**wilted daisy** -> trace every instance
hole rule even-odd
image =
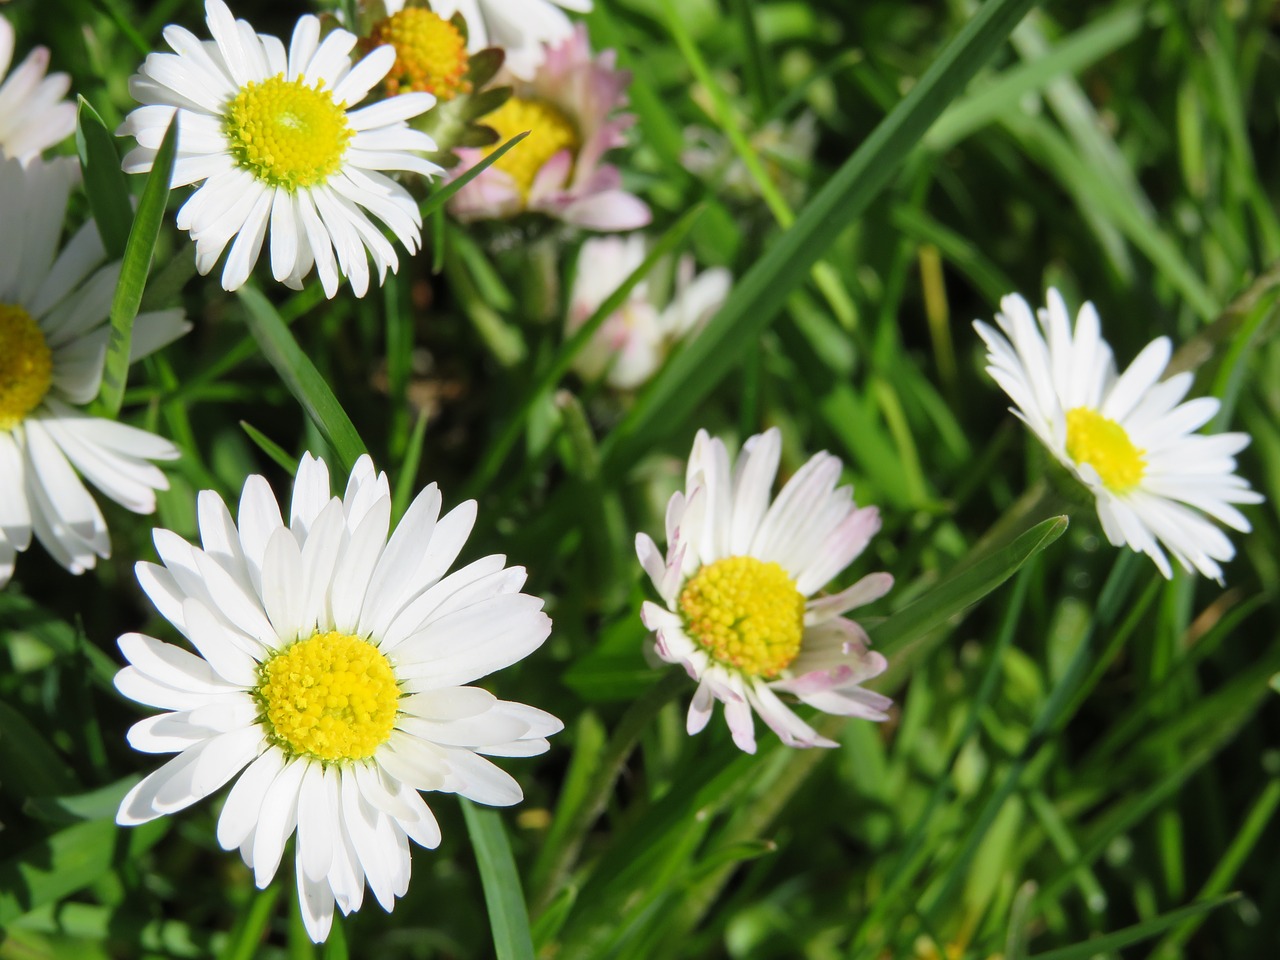
[[[574,365],[579,374],[590,381],[604,376],[609,385],[620,390],[632,390],[647,381],[659,368],[676,342],[698,330],[720,307],[728,293],[731,281],[729,270],[715,267],[695,276],[693,258],[685,254],[675,266],[674,287],[666,304],[658,289],[661,277],[645,279],[635,286],[624,304],[608,317],[575,358]],[[592,238],[584,243],[579,255],[566,324],[566,334],[573,334],[644,261],[647,241],[641,234]]]
[[[4,81],[0,88],[0,153],[6,156],[27,159],[62,141],[74,131],[76,122],[76,106],[63,100],[70,87],[70,77],[64,73],[46,74],[50,57],[48,49],[42,46],[35,47],[12,73],[8,73],[15,48],[15,32],[6,18],[0,15],[0,76]]]
[[[602,161],[606,152],[625,143],[624,132],[635,120],[630,114],[613,115],[625,102],[630,73],[616,69],[614,50],[593,57],[585,29],[579,26],[564,41],[548,49],[546,60],[529,82],[514,84],[514,95],[482,121],[498,132],[502,143],[523,132],[530,134],[460,190],[451,200],[450,209],[461,220],[508,218],[525,212],[540,213],[584,228],[609,231],[634,229],[648,224],[652,216],[646,204],[621,188],[621,175],[616,167]],[[457,148],[461,164],[450,173],[456,178],[494,150],[490,148]]]
[[[197,269],[207,275],[231,244],[221,278],[224,289],[236,290],[248,279],[268,234],[273,277],[297,290],[314,265],[327,296],[334,297],[342,271],[359,297],[369,289],[369,256],[382,283],[388,269],[398,269],[397,253],[370,215],[388,228],[412,254],[420,243],[421,215],[407,190],[379,171],[409,171],[432,177],[442,170],[421,155],[436,149],[430,137],[405,123],[434,106],[434,96],[418,92],[389,98],[352,111],[389,72],[397,56],[390,46],[378,47],[353,66],[350,55],[358,39],[345,29],[333,29],[321,39],[320,20],[307,14],[297,21],[288,51],[276,37],[256,34],[247,22],[234,19],[222,0],[206,0],[206,18],[213,42],[202,42],[183,27],[169,25],[163,33],[174,53],[152,53],[130,83],[131,94],[145,106],[131,112],[117,132],[135,137],[140,145],[126,156],[123,169],[132,173],[149,171],[176,107],[179,137],[172,187],[204,182],[178,212],[177,224],[195,239]]]
[[[453,792],[486,805],[513,805],[523,797],[518,783],[485,757],[542,754],[562,723],[539,709],[500,699],[470,682],[524,658],[542,644],[551,629],[540,598],[520,593],[526,574],[499,555],[487,556],[446,575],[463,547],[477,514],[472,500],[440,517],[441,496],[434,483],[421,492],[393,531],[388,480],[365,456],[357,462],[342,498],[331,496],[327,464],[304,454],[295,481],[287,524],[265,478],[251,475],[243,488],[237,526],[218,494],[204,490],[197,501],[202,549],[167,530],[154,531],[161,564],[138,563],[138,580],[161,614],[187,638],[197,653],[135,632],[118,639],[129,665],[116,676],[116,687],[129,698],[168,711],[133,725],[128,740],[138,751],[179,755],[140,782],[122,801],[116,821],[129,826],[179,811],[214,792],[239,774],[218,817],[217,838],[224,849],[237,848],[261,889],[274,877],[287,841],[296,829],[295,868],[305,928],[317,943],[328,935],[335,903],[346,914],[361,907],[366,882],[386,911],[406,891],[410,873],[409,840],[432,849],[442,840],[436,820],[418,791]]]
[[[169,487],[164,474],[149,461],[175,459],[180,453],[170,442],[143,430],[88,414],[81,408],[98,397],[109,333],[107,322],[121,263],[109,263],[94,222],[87,222],[59,252],[68,197],[79,176],[78,164],[69,157],[46,163],[36,156],[23,163],[13,158],[0,162],[0,270],[0,588],[10,581],[17,553],[28,549],[33,534],[59,563],[77,575],[111,554],[105,519],[78,475],[82,475],[107,496],[136,513],[152,513],[156,505],[154,491]],[[134,324],[131,355],[135,360],[156,351],[189,329],[181,310],[140,313]]]
[[[666,517],[667,548],[665,560],[649,536],[637,534],[636,551],[663,603],[645,602],[641,618],[654,635],[654,651],[661,660],[682,665],[698,685],[686,717],[688,733],[695,734],[706,726],[716,700],[722,701],[734,742],[744,751],[755,752],[754,712],[788,745],[836,747],[795,714],[778,694],[790,695],[826,713],[884,721],[891,700],[859,685],[886,670],[885,657],[869,650],[866,630],[841,614],[883,596],[894,582],[888,573],[871,573],[835,595],[817,595],[860,554],[881,525],[877,508],[855,506],[851,486],[838,487],[841,460],[824,452],[812,457],[769,502],[781,452],[781,435],[776,428],[747,440],[734,467],[724,444],[699,430],[687,467],[686,489],[671,496]]]
[[[430,9],[446,19],[460,12],[468,28],[468,49],[474,52],[493,45],[504,49],[507,69],[518,78],[529,80],[545,60],[545,45],[558,43],[569,36],[573,29],[571,22],[559,7],[586,14],[592,7],[591,0],[448,0],[430,0]],[[385,0],[387,14],[395,14],[405,7],[413,5],[413,0]]]
[[[1149,344],[1119,377],[1110,346],[1101,338],[1098,313],[1090,302],[1080,308],[1074,326],[1060,293],[1051,288],[1037,319],[1021,295],[1004,296],[996,321],[1004,335],[980,321],[974,325],[988,347],[988,372],[1017,405],[1014,411],[1052,453],[1093,495],[1104,532],[1112,544],[1148,554],[1166,578],[1173,574],[1165,549],[1184,567],[1221,581],[1220,561],[1230,560],[1235,552],[1231,541],[1209,518],[1246,533],[1250,523],[1232,504],[1261,502],[1263,498],[1235,473],[1235,455],[1250,442],[1245,433],[1206,435],[1194,433],[1217,414],[1220,401],[1209,396],[1182,402],[1194,378],[1186,371],[1161,380],[1172,354],[1169,338],[1161,337]]]

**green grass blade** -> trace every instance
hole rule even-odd
[[[258,956],[267,927],[274,913],[282,884],[271,884],[267,888],[256,893],[250,907],[232,933],[228,943],[219,956],[219,960],[253,960]]]
[[[513,137],[478,162],[464,173],[435,191],[420,205],[419,210],[424,221],[443,208],[450,198],[529,135],[529,130]]]
[[[240,420],[240,426],[255,444],[276,463],[290,474],[296,474],[298,461],[283,448],[246,421]]]
[[[1000,46],[1024,15],[1035,5],[1035,0],[989,0],[941,53],[922,78],[808,204],[776,244],[737,283],[725,303],[703,332],[665,366],[605,446],[609,466],[629,464],[659,436],[669,431],[694,412],[777,315],[791,290],[802,281],[838,235],[868,208],[945,107],[961,93],[969,80]]]
[[[110,331],[99,398],[104,414],[111,418],[117,417],[121,406],[131,360],[132,326],[137,315],[168,198],[177,142],[177,122],[170,122],[147,179],[128,237],[110,313]]]
[[[1067,530],[1068,520],[1064,515],[1045,520],[1017,538],[1014,542],[933,587],[922,597],[896,613],[870,631],[876,647],[883,652],[893,651],[911,640],[919,637],[984,597],[1011,576],[1028,561],[1058,539]]]
[[[1205,902],[1193,903],[1150,920],[1071,946],[1033,955],[1028,960],[1085,960],[1150,939],[1190,918],[1200,916],[1239,899],[1239,893]]]
[[[78,101],[76,142],[83,178],[84,189],[109,260],[121,259],[124,255],[134,215],[127,181],[122,171],[120,158],[115,146],[114,137],[100,116],[88,101],[81,96]]]
[[[497,960],[533,960],[534,954],[528,916],[514,859],[500,814],[496,810],[460,800],[481,875]]]
[[[325,380],[294,338],[274,307],[260,291],[246,286],[238,293],[247,310],[246,314],[248,325],[266,357],[340,459],[345,469],[350,470],[360,456],[367,452],[364,442]]]

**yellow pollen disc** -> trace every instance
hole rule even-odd
[[[530,135],[496,161],[493,166],[509,173],[526,199],[538,171],[558,152],[566,148],[576,153],[580,146],[577,130],[567,116],[555,107],[544,101],[511,97],[501,107],[484,117],[482,122],[498,132],[500,139],[495,147],[528,130]],[[495,149],[489,148],[486,155]]]
[[[1066,411],[1067,438],[1066,443],[1067,454],[1077,463],[1088,463],[1098,474],[1105,486],[1114,492],[1123,493],[1138,485],[1144,476],[1146,464],[1143,458],[1145,452],[1135,446],[1122,426],[1091,409],[1081,407]]]
[[[339,170],[353,133],[347,121],[344,105],[337,102],[320,81],[309,87],[300,79],[287,82],[282,74],[263,81],[246,83],[227,106],[224,123],[232,155],[238,164],[268,185],[293,191],[322,184]]]
[[[775,677],[795,659],[801,649],[805,600],[785,571],[776,563],[745,556],[722,559],[703,567],[689,579],[679,595],[678,604],[688,634],[722,664],[736,668],[750,675],[768,678]]]
[[[412,91],[425,91],[433,94],[441,101],[447,101],[462,93],[471,92],[471,83],[464,78],[468,68],[468,58],[465,41],[461,33],[453,24],[426,8],[407,7],[378,22],[371,31],[369,41],[371,47],[387,44],[394,46],[397,56],[395,64],[384,80],[389,96]]]
[[[21,306],[0,304],[0,430],[8,431],[20,424],[41,402],[49,390],[52,380],[52,355],[44,336],[34,319]]]
[[[329,762],[358,760],[370,757],[388,739],[394,727],[400,693],[391,665],[383,654],[365,639],[330,631],[298,642],[278,653],[262,665],[256,696],[263,708],[269,739],[289,754],[305,756]]]

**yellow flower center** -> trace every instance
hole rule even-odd
[[[301,755],[329,762],[367,759],[389,738],[395,723],[400,693],[393,670],[385,655],[365,639],[329,631],[293,644],[262,664],[256,695],[265,715],[269,740],[291,755]]]
[[[719,662],[754,676],[773,678],[788,666],[800,652],[804,626],[805,599],[786,572],[775,562],[765,562],[749,556],[737,556],[716,561],[699,569],[681,591],[678,603],[688,634]]]
[[[497,131],[500,138],[499,143],[486,151],[486,155],[502,143],[527,130],[530,135],[497,160],[493,166],[506,172],[513,178],[523,195],[527,198],[535,177],[544,164],[558,152],[566,148],[576,153],[580,146],[577,130],[568,117],[554,106],[544,101],[511,97],[499,108],[486,116],[482,122]]]
[[[1066,447],[1068,455],[1077,463],[1088,463],[1098,474],[1105,486],[1113,492],[1122,493],[1134,488],[1143,478],[1146,466],[1143,458],[1145,451],[1137,448],[1121,425],[1088,408],[1080,407],[1066,412]]]
[[[8,431],[20,424],[41,402],[49,390],[52,380],[52,355],[44,336],[36,322],[24,308],[14,305],[0,304],[0,430]]]
[[[462,93],[471,92],[471,84],[465,77],[468,67],[466,43],[461,33],[453,24],[426,8],[407,7],[375,24],[370,33],[369,47],[391,44],[397,53],[395,64],[384,80],[389,96],[411,91],[425,91],[433,94],[441,101],[447,101]]]
[[[312,88],[299,79],[287,82],[281,74],[263,81],[246,83],[226,107],[225,131],[231,143],[230,151],[238,164],[271,187],[283,187],[291,192],[321,184],[339,170],[353,134],[346,117],[345,104],[336,102],[320,80]]]

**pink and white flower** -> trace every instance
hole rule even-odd
[[[705,728],[717,700],[721,702],[735,743],[744,751],[755,752],[754,712],[790,747],[837,746],[806,723],[777,695],[787,694],[825,713],[882,721],[892,701],[860,685],[886,670],[886,658],[870,650],[866,630],[842,614],[882,597],[894,582],[888,573],[869,573],[848,588],[827,596],[818,592],[860,554],[881,525],[877,508],[855,506],[851,486],[838,486],[842,462],[824,451],[811,458],[769,502],[781,454],[781,434],[775,427],[746,441],[734,467],[724,444],[699,430],[688,464],[685,491],[672,495],[666,516],[667,546],[665,558],[647,534],[637,534],[636,551],[663,603],[644,603],[642,621],[654,632],[653,649],[660,660],[681,665],[698,684],[688,712],[687,729],[691,735]]]
[[[630,72],[616,69],[614,50],[593,56],[585,29],[580,24],[565,40],[547,49],[546,59],[529,82],[514,82],[514,94],[501,108],[485,116],[482,122],[498,131],[502,142],[528,130],[530,135],[461,189],[450,202],[451,212],[462,221],[509,218],[525,212],[538,213],[584,228],[605,231],[629,230],[647,225],[652,217],[646,204],[623,188],[619,168],[604,161],[605,153],[625,144],[624,132],[634,123],[634,116],[615,112],[625,104]],[[491,147],[457,149],[461,162],[451,173],[456,178],[493,151]]]
[[[609,316],[574,359],[574,368],[584,379],[593,381],[603,377],[612,388],[631,391],[648,380],[660,367],[675,344],[699,330],[721,306],[730,289],[731,275],[726,268],[713,268],[696,275],[693,257],[685,254],[675,266],[674,290],[665,306],[654,278],[645,278],[636,285],[623,305]],[[625,236],[608,236],[588,239],[580,250],[566,325],[566,335],[571,335],[601,306],[645,260],[647,244],[643,235],[633,234]]]

